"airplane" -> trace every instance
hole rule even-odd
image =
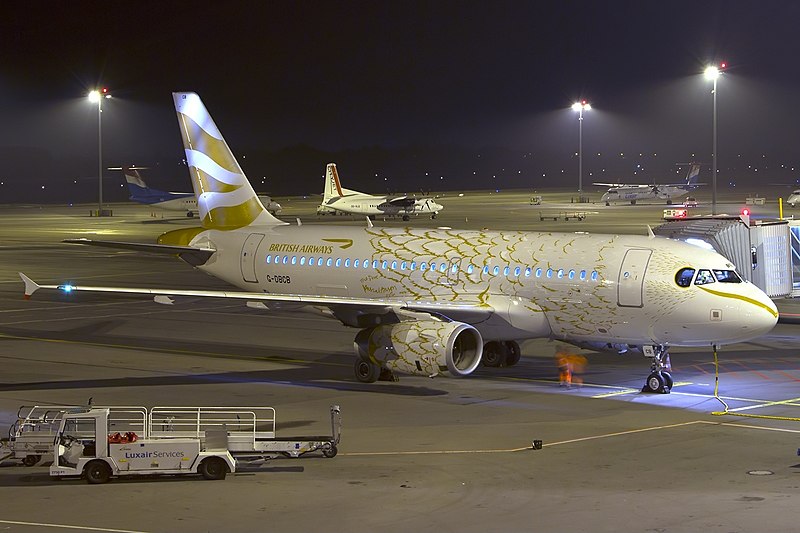
[[[170,211],[178,211],[185,212],[187,217],[193,217],[198,211],[197,200],[193,192],[166,192],[149,187],[140,175],[137,167],[118,167],[113,170],[122,169],[131,194],[129,200]],[[274,214],[280,214],[282,206],[267,196],[258,196],[267,210]]]
[[[354,341],[356,379],[365,383],[396,378],[396,374],[463,377],[480,366],[512,366],[520,360],[520,340],[547,338],[597,350],[641,352],[652,360],[643,391],[669,393],[673,383],[669,365],[669,349],[674,346],[709,347],[747,341],[769,332],[778,320],[777,306],[759,288],[743,279],[726,257],[691,244],[653,235],[606,235],[602,234],[376,227],[369,222],[364,226],[290,225],[275,218],[264,208],[198,94],[180,91],[173,96],[202,226],[172,230],[160,236],[157,244],[68,239],[63,242],[175,255],[200,270],[229,283],[240,290],[178,289],[39,284],[21,272],[27,299],[38,290],[149,295],[158,303],[173,304],[180,297],[210,297],[244,301],[249,308],[275,312],[306,311],[329,317],[357,330]]]
[[[317,210],[318,214],[334,214],[338,212],[349,214],[366,215],[372,217],[377,215],[400,216],[403,221],[408,221],[411,214],[430,214],[434,220],[444,207],[431,198],[417,198],[406,196],[376,196],[347,189],[342,187],[335,163],[329,163],[326,168],[325,184],[322,202]]]
[[[612,202],[630,202],[631,205],[635,205],[637,201],[642,200],[658,199],[665,200],[667,204],[672,204],[672,199],[683,196],[700,185],[697,181],[701,165],[697,163],[690,163],[685,183],[669,184],[625,184],[603,183],[592,183],[596,185],[609,187],[608,191],[600,199],[608,206]]]

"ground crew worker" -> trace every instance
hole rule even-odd
[[[555,347],[555,357],[559,372],[559,386],[570,388],[572,381],[572,374],[571,363],[569,358],[569,354],[565,351],[563,347]]]

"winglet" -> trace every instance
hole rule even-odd
[[[375,227],[374,226],[371,219],[370,220],[369,216],[366,216],[367,226],[369,228]]]
[[[21,272],[18,272],[19,275],[24,283],[25,287],[24,299],[30,299],[34,292],[40,288],[41,286]]]
[[[655,234],[654,234],[650,225],[648,223],[647,227],[648,233],[648,238],[652,239],[655,238]]]

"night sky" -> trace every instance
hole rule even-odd
[[[107,86],[114,96],[103,105],[103,165],[144,164],[151,185],[172,190],[191,190],[170,92],[188,90],[198,92],[257,189],[276,194],[321,193],[324,164],[337,161],[346,186],[369,192],[577,186],[578,119],[568,106],[583,97],[593,104],[583,123],[584,185],[595,181],[664,182],[679,179],[677,163],[697,159],[707,164],[702,180],[710,181],[712,110],[711,84],[702,77],[704,65],[725,61],[730,65],[718,83],[719,183],[793,182],[800,176],[797,144],[800,112],[793,96],[800,90],[800,71],[793,61],[800,49],[800,1],[638,1],[418,2],[20,2],[0,8],[0,41],[4,55],[0,75],[0,201],[91,201],[96,198],[97,162],[97,108],[84,98],[97,85]],[[106,172],[108,198],[123,201],[127,195],[119,173]]]

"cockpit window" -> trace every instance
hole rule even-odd
[[[697,285],[702,285],[709,284],[715,282],[714,277],[710,270],[702,269],[698,273],[695,283]]]
[[[714,274],[718,282],[723,283],[741,283],[742,281],[736,272],[732,270],[713,270]]]
[[[677,285],[681,287],[689,287],[693,278],[695,273],[695,269],[689,268],[683,268],[676,273],[675,280]]]

